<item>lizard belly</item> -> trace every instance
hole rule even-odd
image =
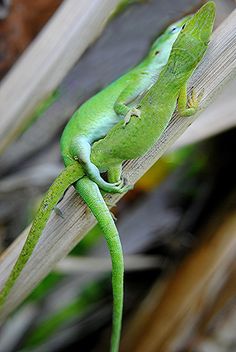
[[[97,141],[105,137],[107,134],[121,119],[113,110],[108,113],[110,114],[101,114],[93,121],[92,126],[90,124],[90,128],[88,132],[87,130],[86,138],[91,145],[96,141]],[[83,130],[80,130],[79,134],[83,134]]]

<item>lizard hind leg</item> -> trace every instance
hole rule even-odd
[[[91,150],[91,146],[89,142],[87,141],[85,137],[80,137],[75,139],[71,145],[70,151],[74,159],[79,161],[82,165],[87,176],[98,185],[99,188],[106,192],[113,193],[122,193],[126,190],[123,186],[122,182],[119,180],[120,181],[114,183],[106,182],[101,176],[98,168],[91,162],[90,158]]]
[[[122,166],[122,164],[119,164],[115,166],[109,168],[107,172],[108,180],[111,183],[121,182]]]
[[[130,185],[129,186],[126,178],[122,176],[122,163],[117,164],[109,168],[107,172],[108,180],[108,181],[112,183],[115,182],[115,183],[119,182],[123,184],[123,190],[124,192],[129,190],[133,189],[133,186]]]
[[[185,85],[180,89],[178,100],[178,109],[180,116],[185,117],[189,117],[193,115],[198,111],[199,107],[199,103],[201,102],[203,95],[204,92],[202,91],[197,95],[195,90],[194,88],[192,89],[190,97],[188,99],[187,92],[187,84],[183,84]]]

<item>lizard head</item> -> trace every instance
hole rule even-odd
[[[175,77],[179,77],[183,76],[183,79],[186,79],[186,77],[191,75],[193,71],[201,60],[205,53],[208,46],[213,27],[215,16],[215,5],[213,1],[209,1],[198,10],[186,23],[184,27],[180,32],[176,40],[173,45],[167,66],[170,73]]]
[[[210,37],[212,33],[215,17],[215,4],[213,1],[209,1],[204,5],[193,15],[191,19],[186,25],[183,31],[182,37],[183,37],[185,33],[189,34],[189,37],[193,38],[193,40],[197,40],[197,41],[201,42],[207,47],[209,43]],[[187,38],[188,41],[191,38]]]
[[[156,39],[152,45],[148,55],[148,58],[153,61],[156,61],[156,63],[165,65],[167,61],[173,45],[179,34],[186,23],[191,17],[192,16],[187,16],[172,24],[165,30],[163,34]]]

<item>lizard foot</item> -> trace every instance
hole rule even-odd
[[[204,92],[203,89],[197,96],[195,89],[193,88],[191,92],[190,96],[188,99],[187,106],[186,108],[182,108],[179,110],[180,116],[186,117],[190,117],[194,115],[198,110],[199,106],[199,104],[203,96]]]
[[[124,193],[129,191],[129,190],[133,189],[133,186],[129,185],[127,185],[127,181],[126,179],[122,177],[122,178],[118,183],[117,181],[115,188],[114,185],[112,190],[110,190],[110,193]]]
[[[127,123],[128,124],[131,118],[131,116],[136,116],[137,118],[141,118],[141,111],[139,109],[135,108],[131,108],[124,118],[124,122],[123,126],[125,127]]]
[[[97,182],[97,184],[101,190],[102,189],[104,192],[113,193],[120,193],[127,192],[130,188],[131,190],[130,186],[124,185],[124,184],[122,181],[118,183],[110,183],[104,182],[104,183],[100,185]]]
[[[128,185],[128,182],[127,177],[126,179],[123,175],[121,179],[120,183],[121,181],[120,188],[121,186],[121,191],[120,193],[126,192],[133,189],[133,186],[132,185]]]
[[[204,92],[203,88],[200,93],[197,96],[196,91],[193,87],[190,97],[188,101],[188,106],[190,109],[194,109],[197,110],[199,106],[200,101],[201,102]]]

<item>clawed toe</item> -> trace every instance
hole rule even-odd
[[[123,184],[123,183],[122,179],[117,182],[113,184],[115,186],[119,186]]]
[[[124,185],[119,189],[119,193],[123,193],[127,192],[132,189],[133,189],[133,186],[129,185]]]
[[[203,97],[204,93],[204,87],[197,96],[197,100],[199,104],[200,103]]]
[[[203,88],[200,93],[197,96],[196,92],[197,91],[193,88],[191,92],[191,95],[188,102],[188,107],[191,108],[196,108],[194,109],[198,108],[200,102],[201,102],[204,92]]]
[[[122,177],[123,185],[127,185],[128,183],[128,179],[126,177]]]

